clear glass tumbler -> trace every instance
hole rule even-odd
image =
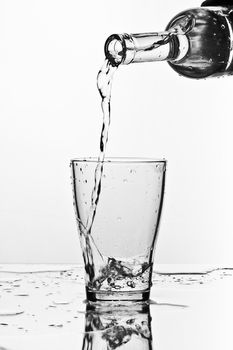
[[[165,160],[126,158],[106,158],[101,164],[98,159],[88,158],[86,159],[75,159],[71,161],[73,193],[74,204],[85,268],[85,280],[87,300],[91,301],[112,300],[131,300],[140,301],[149,299],[153,265],[154,249],[159,227],[164,194],[166,164]]]

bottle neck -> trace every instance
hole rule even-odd
[[[107,59],[115,66],[122,64],[125,64],[141,62],[168,61],[177,61],[183,58],[186,54],[188,50],[188,40],[185,34],[180,35],[172,31],[167,31],[155,33],[131,34],[112,34],[107,40],[105,44],[105,54]]]

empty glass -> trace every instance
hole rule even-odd
[[[91,158],[85,159],[75,159],[71,161],[74,204],[85,268],[86,288],[87,299],[91,301],[104,300],[149,300],[153,263],[154,249],[157,236],[161,213],[164,193],[166,161],[162,160],[127,158],[106,158],[101,164],[97,159]]]

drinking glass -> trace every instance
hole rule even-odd
[[[130,300],[141,301],[149,299],[153,266],[154,250],[158,232],[163,202],[165,181],[166,161],[162,160],[130,158],[106,158],[101,162],[94,158],[74,159],[71,162],[73,195],[73,199],[85,269],[85,283],[87,300],[91,301],[112,300]]]

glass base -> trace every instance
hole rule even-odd
[[[101,301],[147,301],[149,300],[150,292],[149,290],[143,291],[133,291],[117,292],[113,291],[109,292],[93,291],[86,289],[86,292],[87,300],[92,302]]]

